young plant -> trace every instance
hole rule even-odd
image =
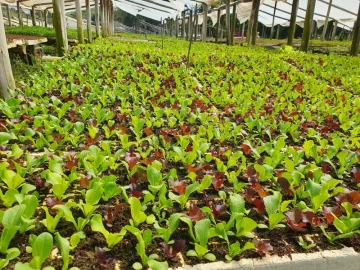
[[[254,236],[254,234],[252,232],[254,229],[258,227],[258,225],[255,221],[250,218],[246,217],[244,217],[244,215],[239,213],[235,213],[233,214],[235,217],[235,225],[236,231],[235,235],[238,237],[244,236],[249,238],[253,238]]]
[[[97,247],[95,247],[95,256],[98,262],[100,269],[100,270],[104,270],[108,269],[113,268],[116,261],[115,259],[111,258],[107,258],[105,250],[101,248]]]
[[[70,208],[74,206],[77,206],[77,204],[72,202],[69,202],[65,205],[56,205],[51,208],[58,211],[63,212],[63,217],[64,217],[66,221],[73,223],[73,224],[78,232],[83,231],[84,227],[89,223],[91,216],[96,209],[95,207],[92,207],[85,217],[86,218],[80,217],[79,216],[76,220],[71,211]]]
[[[0,259],[0,269],[5,269],[5,268],[9,263],[12,260],[18,257],[21,253],[19,249],[17,248],[9,248],[11,249],[7,249],[6,253],[3,255],[6,255],[6,257],[2,259]]]
[[[169,243],[170,241],[171,236],[177,228],[180,222],[180,218],[181,214],[177,213],[170,215],[167,226],[164,228],[160,227],[158,223],[156,222],[155,221],[154,227],[157,231],[158,234],[154,237],[159,237],[163,239],[166,243]]]
[[[124,226],[119,233],[111,233],[105,229],[102,219],[101,215],[97,214],[96,214],[92,217],[91,222],[91,229],[96,232],[100,232],[105,238],[108,246],[111,249],[117,244],[121,242],[124,237],[126,233],[126,230]]]
[[[249,250],[256,249],[255,245],[251,242],[246,242],[244,246],[241,249],[240,243],[237,241],[229,246],[229,252],[226,256],[225,254],[225,259],[228,261],[232,261],[234,257],[242,253],[247,250]]]
[[[274,192],[274,194],[273,195],[269,195],[263,198],[265,208],[269,218],[269,229],[271,230],[275,228],[285,227],[285,225],[283,224],[279,224],[280,222],[286,218],[286,216],[281,212],[284,212],[288,204],[292,202],[293,201],[288,201],[282,202],[282,197],[280,192]]]
[[[141,259],[141,263],[137,262],[133,264],[133,268],[136,269],[143,269],[143,267],[148,266],[152,269],[167,269],[168,265],[167,262],[159,262],[155,260],[159,257],[158,256],[157,254],[152,254],[148,256],[146,254],[146,246],[147,246],[151,243],[152,239],[152,234],[151,230],[147,229],[142,234],[141,232],[138,228],[131,226],[126,225],[125,228],[130,232],[137,238],[138,242],[136,245],[136,250]]]
[[[41,267],[44,262],[49,255],[53,247],[53,238],[51,234],[46,232],[42,232],[39,236],[31,235],[29,238],[29,242],[30,246],[27,247],[27,252],[32,253],[32,260],[28,263],[22,264],[24,263],[18,262],[15,266],[15,270],[31,269],[35,269],[36,270],[41,269]],[[51,267],[47,267],[46,269],[50,270],[55,268]]]
[[[185,244],[186,244],[185,240],[177,240],[173,241],[173,244],[171,244],[164,242],[160,243],[164,249],[166,259],[172,259],[176,257],[176,254],[180,253],[185,248]]]
[[[60,251],[63,262],[62,270],[67,270],[69,265],[70,259],[70,255],[69,257],[70,251],[70,243],[67,239],[62,237],[57,231],[55,234],[55,240],[57,243],[60,249]]]
[[[194,227],[195,229],[195,237],[196,241],[195,246],[195,250],[190,250],[185,254],[188,256],[194,256],[199,258],[200,259],[204,258],[210,261],[215,261],[216,259],[215,255],[209,252],[208,248],[207,247],[211,225],[211,221],[208,219],[204,219],[197,222]]]
[[[35,227],[35,225],[36,219],[31,219],[36,210],[38,206],[38,200],[36,196],[34,195],[26,195],[24,198],[20,196],[17,197],[20,198],[19,203],[19,204],[27,206],[26,207],[24,213],[23,211],[21,226],[20,224],[19,231],[21,233],[23,233]]]
[[[54,216],[51,215],[47,207],[43,206],[42,208],[45,212],[46,216],[41,222],[47,229],[49,232],[54,233],[56,230],[57,225],[62,217],[64,216],[64,212],[62,211],[57,211],[56,215]]]
[[[185,193],[179,196],[174,194],[175,193],[169,192],[169,198],[174,201],[177,201],[180,205],[183,210],[187,202],[190,195],[194,192],[198,190],[200,184],[196,182],[197,183],[190,184],[190,185],[186,187],[186,189]]]
[[[298,239],[299,239],[298,243],[303,249],[308,250],[306,249],[310,249],[317,246],[316,245],[315,243],[310,243],[310,244],[305,241],[302,236],[299,236]]]
[[[22,204],[23,205],[18,205],[8,209],[4,212],[2,219],[3,230],[2,231],[0,241],[0,253],[5,254],[7,254],[9,245],[10,245],[11,240],[12,240],[22,224],[22,216],[26,209],[26,205]]]
[[[142,206],[139,200],[135,197],[130,197],[132,198],[129,198],[128,202],[130,205],[131,214],[132,218],[130,221],[130,224],[135,227],[137,227],[142,223],[146,221],[147,224],[152,224],[154,223],[156,219],[154,215],[152,214],[148,216],[145,213],[142,209]]]

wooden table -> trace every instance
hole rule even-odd
[[[29,64],[32,65],[35,58],[36,59],[37,58],[39,53],[37,49],[37,46],[44,43],[47,43],[47,38],[41,37],[22,35],[20,35],[6,34],[7,43],[8,47],[9,53],[18,54]]]

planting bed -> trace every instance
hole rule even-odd
[[[63,60],[45,64],[26,80],[19,83],[12,99],[0,102],[0,157],[1,213],[0,268],[11,269],[139,269],[143,268],[164,269],[214,261],[227,261],[276,255],[280,256],[352,247],[358,252],[360,245],[360,150],[360,59],[335,56],[317,56],[279,50],[268,52],[260,48],[232,47],[194,43],[189,68],[186,67],[188,42],[166,39],[162,50],[160,41],[154,37],[155,43],[108,40],[99,40],[94,44],[74,47]]]

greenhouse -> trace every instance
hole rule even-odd
[[[0,269],[31,270],[179,269],[183,270],[254,269],[359,270],[360,256],[360,0],[26,0],[0,0]]]

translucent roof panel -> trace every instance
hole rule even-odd
[[[169,2],[159,1],[153,0],[149,1],[143,0],[115,0],[114,5],[124,11],[129,13],[134,16],[139,15],[159,21],[166,18],[170,17],[171,18],[175,18],[181,12]],[[158,5],[155,3],[159,2]]]
[[[197,4],[205,3],[211,5],[218,3],[220,0],[113,0],[116,6],[135,16],[138,14],[159,21],[169,17],[174,18],[181,13],[184,9],[192,8]],[[278,10],[276,12],[275,24],[288,25],[290,20],[292,0],[263,0],[261,1],[265,3],[260,6],[259,21],[266,25],[272,25],[272,20],[273,8],[276,1],[278,2],[277,6]],[[339,27],[343,27],[352,28],[359,8],[359,0],[333,0],[332,7],[330,13],[330,20],[339,20]],[[316,0],[314,20],[316,19],[318,27],[324,24],[325,18],[327,13],[329,0]],[[239,3],[237,6],[237,16],[241,23],[246,21],[250,15],[252,2],[248,3]],[[29,8],[36,4],[36,9],[44,9],[49,8],[52,4],[52,0],[27,0],[20,3],[22,7]],[[298,25],[302,25],[305,17],[305,12],[308,0],[299,0],[299,7],[297,19]],[[76,2],[67,0],[65,3],[66,7],[74,7]],[[217,12],[210,12],[209,16],[215,24]],[[16,4],[16,0],[0,0],[0,2],[5,3]],[[81,0],[82,6],[85,6],[85,0]],[[226,11],[222,10],[221,15]]]
[[[345,26],[352,29],[356,17],[359,6],[359,0],[333,0],[329,18],[331,20],[339,20],[339,26]],[[326,15],[328,10],[328,6],[329,0],[316,0],[314,19],[318,22],[318,28],[324,24]],[[285,1],[287,2],[278,1],[276,15],[290,19],[291,16],[292,0]],[[305,17],[307,5],[307,0],[299,0],[299,6],[297,19],[297,23],[301,26],[303,23]],[[275,1],[271,0],[265,0],[264,5],[260,6],[260,10],[273,13],[273,9],[268,6],[275,7]],[[276,22],[281,23],[276,18],[275,20]],[[280,10],[284,11],[286,12],[281,12]]]
[[[23,0],[19,3],[21,3],[21,7],[26,8],[32,8],[34,5],[37,10],[44,10],[50,7],[52,7],[52,0]],[[66,0],[65,3],[65,8],[74,7],[75,9],[75,0],[71,1],[72,0]],[[15,5],[17,1],[13,0],[0,0],[0,3],[9,3]],[[85,6],[86,5],[85,0],[80,0],[81,6]],[[94,0],[90,0],[90,3],[93,4],[94,2]]]

